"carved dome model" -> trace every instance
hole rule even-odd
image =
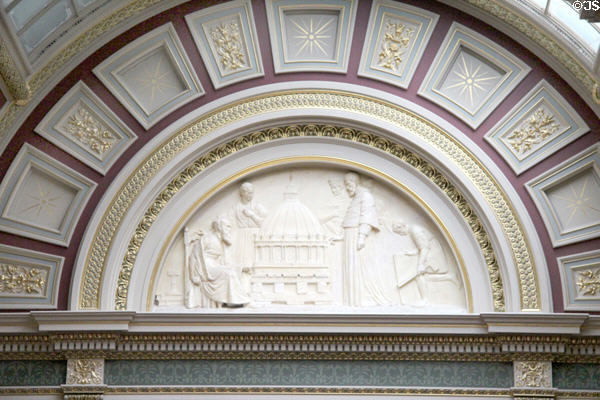
[[[255,240],[255,261],[252,278],[252,290],[258,303],[284,304],[331,303],[331,297],[329,293],[330,277],[327,259],[327,249],[330,244],[321,225],[309,208],[300,201],[297,186],[292,182],[291,177],[283,195],[284,200],[271,217],[265,221]]]
[[[299,199],[298,188],[291,180],[283,195],[284,201],[275,212],[272,217],[267,219],[264,223],[257,237],[258,240],[287,240],[296,241],[300,240],[317,241],[325,240],[325,233],[320,223],[311,211]]]

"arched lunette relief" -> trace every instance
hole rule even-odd
[[[433,211],[413,198],[411,193],[342,165],[299,166],[287,163],[274,170],[258,171],[231,184],[204,202],[178,233],[164,260],[157,282],[152,311],[168,311],[225,308],[243,308],[250,311],[269,310],[341,311],[359,309],[378,310],[388,312],[428,312],[459,313],[468,311],[468,303],[460,269],[464,270],[458,248],[440,218],[430,215]]]

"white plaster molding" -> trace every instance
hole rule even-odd
[[[0,313],[0,333],[27,332],[31,333],[68,331],[72,332],[111,331],[139,333],[174,332],[239,332],[242,328],[244,332],[311,333],[333,333],[460,334],[514,334],[525,335],[536,334],[559,335],[598,335],[598,316],[569,313],[544,314],[522,313],[489,313],[458,315],[446,315],[442,314],[422,315],[407,314],[395,315],[369,314],[313,314],[299,313],[291,314],[253,313],[244,314],[234,313],[145,313],[114,311],[93,312],[47,311],[35,311],[28,313]],[[64,350],[94,350],[85,343],[74,343],[65,338],[58,347],[65,346]],[[552,351],[539,349],[533,346],[505,350],[508,351],[527,352]],[[32,351],[22,348],[17,351]],[[107,346],[115,346],[107,342]]]
[[[206,8],[185,16],[186,21],[201,55],[214,87],[218,89],[225,86],[264,75],[262,60],[251,3],[249,0],[237,0]]]
[[[542,80],[511,109],[484,137],[505,160],[517,175],[537,164],[589,131],[589,127],[568,102],[547,81]]]
[[[68,167],[29,144],[25,143],[17,155],[0,186],[0,200],[3,214],[0,218],[0,230],[47,242],[67,247],[69,243],[79,217],[96,186],[95,182]],[[31,187],[35,182],[35,187]]]
[[[453,22],[419,90],[418,94],[437,104],[455,115],[475,130],[496,108],[521,81],[529,72],[531,68],[509,51],[482,35],[456,22]]]
[[[78,254],[70,297],[71,308],[78,308],[78,297],[86,251],[93,238],[94,228],[102,218],[103,212],[127,177],[140,162],[152,152],[154,148],[179,129],[206,113],[230,103],[254,96],[282,90],[305,89],[326,89],[358,93],[400,105],[426,118],[448,132],[474,153],[489,170],[511,199],[519,198],[506,177],[494,166],[486,154],[476,146],[461,132],[446,121],[423,108],[398,97],[379,91],[358,86],[331,82],[319,82],[308,81],[268,85],[263,87],[245,90],[222,98],[203,106],[172,124],[154,138],[124,167],[122,172],[108,189],[97,207],[82,241],[81,250]],[[249,116],[246,120],[236,122],[227,128],[228,134],[235,136],[241,132],[256,129],[283,120],[292,123],[308,120],[313,122],[340,121],[351,126],[365,126],[365,115],[342,115],[326,110],[309,109],[286,112],[279,115],[263,116]],[[551,311],[550,287],[543,250],[527,211],[520,201],[516,201],[512,204],[522,222],[532,249],[539,283],[542,311]],[[503,240],[503,234],[497,221],[485,220],[486,229],[496,234],[491,235],[494,245],[502,256],[499,260],[504,280],[508,310],[519,310],[518,281],[514,272],[510,272],[512,263],[509,247]],[[483,218],[489,213],[485,200],[475,194],[472,184],[455,176],[460,171],[449,171],[447,166],[439,165],[445,172],[451,174],[464,193],[471,193],[469,201]],[[143,204],[147,204],[159,193],[159,188],[149,185],[143,189],[130,212],[126,217],[126,221],[136,221],[143,213]],[[375,130],[394,131],[394,127],[377,120],[370,120],[366,125]],[[218,141],[217,134],[208,134],[197,145],[208,149]],[[156,181],[166,182],[173,177],[173,173],[162,169],[155,177]],[[173,161],[173,171],[185,166],[184,161],[189,155],[189,151]],[[124,222],[121,226],[128,230],[118,237],[128,238],[132,231],[131,223]],[[105,303],[102,307],[112,307],[114,285]],[[122,257],[110,255],[110,262],[120,265]],[[116,254],[123,254],[125,244],[121,244],[121,248],[115,250]],[[414,138],[408,138],[415,141],[414,146],[425,146]],[[435,158],[443,159],[443,155],[435,154]]]
[[[203,88],[176,32],[173,24],[170,22],[147,33],[119,50],[92,70],[103,83],[120,101],[146,130],[177,108],[204,94]]]
[[[565,256],[557,258],[561,281],[563,297],[563,302],[565,310],[574,311],[600,311],[600,250],[592,251]]]
[[[0,140],[0,154],[2,154],[22,124],[35,108],[56,85],[79,64],[105,44],[137,24],[169,8],[173,7],[186,1],[187,0],[166,0],[160,2],[153,6],[146,9],[133,18],[129,19],[124,23],[117,26],[112,29],[108,30],[101,35],[67,61],[63,66],[49,76],[28,103],[20,109],[16,117]],[[0,120],[6,117],[5,113],[9,108],[9,101],[0,112]],[[40,65],[36,73],[48,65]]]
[[[37,324],[39,332],[48,331],[72,331],[76,330],[87,331],[107,331],[111,330],[120,331],[127,331],[130,323],[134,317],[136,313],[128,312],[73,312],[66,311],[48,312],[44,312],[32,311],[30,314]]]
[[[541,334],[580,334],[582,326],[588,317],[588,314],[546,314],[548,313],[538,314],[504,313],[482,313],[481,317],[488,327],[488,333],[518,333]]]
[[[357,0],[345,0],[337,1],[325,0],[309,2],[301,1],[268,0],[265,4],[266,8],[275,73],[310,71],[346,73],[348,65],[354,30],[354,24],[358,4]]]
[[[378,0],[372,6],[367,31],[362,53],[358,75],[385,82],[405,89],[409,86],[410,82],[439,18],[438,15],[425,10],[402,3],[386,0]]]
[[[57,146],[104,175],[112,165],[137,137],[126,124],[121,121],[83,81],[79,81],[65,94],[45,116],[35,129],[36,132]]]
[[[600,201],[600,143],[596,143],[583,151],[527,182],[526,186],[546,226],[554,247],[557,247],[590,239],[600,237],[600,211],[596,208]]]
[[[40,308],[38,309],[56,308],[59,282],[64,261],[63,257],[21,248],[0,244],[0,260],[3,270],[0,276],[0,286],[3,290],[0,294],[0,309]],[[12,275],[5,269],[14,268]]]
[[[593,95],[583,84],[581,80],[575,77],[569,69],[555,56],[551,54],[538,43],[511,25],[484,11],[480,8],[472,5],[466,1],[446,0],[437,0],[466,13],[486,23],[502,32],[526,48],[546,63],[564,79],[581,97],[594,112],[598,116],[600,116],[600,105],[594,100]],[[567,38],[564,32],[551,25],[556,24],[545,15],[529,13],[524,13],[524,8],[517,3],[513,5],[508,2],[503,2],[503,6],[532,23],[540,34],[550,37],[576,58],[587,71],[591,71],[591,61],[575,50],[572,38]]]

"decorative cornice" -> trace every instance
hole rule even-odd
[[[441,315],[422,316],[314,315],[257,315],[239,316],[223,314],[145,314],[110,312],[98,313],[78,312],[38,312],[22,317],[24,326],[29,320],[55,319],[56,323],[52,328],[42,324],[22,334],[6,333],[0,334],[0,359],[9,360],[112,359],[184,359],[239,360],[250,359],[281,360],[384,360],[515,361],[600,362],[600,337],[573,335],[571,328],[559,328],[577,323],[568,314],[544,315],[540,319],[529,313],[511,315],[521,319],[520,328],[513,328],[513,333],[497,333],[486,320],[490,315],[445,316]],[[131,320],[124,330],[99,331],[105,326],[99,325],[93,332],[88,321],[98,321],[99,314],[104,314],[104,321],[124,316]],[[532,328],[542,319],[554,319],[555,333],[541,334]],[[580,326],[585,326],[590,317],[579,315]],[[46,333],[40,329],[53,329]],[[79,315],[79,324],[74,318]]]

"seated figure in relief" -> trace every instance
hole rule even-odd
[[[410,282],[414,280],[417,285],[420,298],[416,304],[425,305],[430,303],[433,293],[430,293],[430,282],[449,281],[459,286],[459,282],[455,274],[448,269],[448,263],[440,242],[433,234],[423,227],[418,225],[411,225],[397,221],[392,227],[393,231],[400,235],[408,235],[414,243],[416,250],[403,251],[399,256],[416,257],[416,269],[406,272],[401,269],[406,269],[407,265],[397,265],[402,263],[396,262],[399,276],[398,288],[402,288]]]
[[[184,235],[185,239],[187,265],[186,265],[189,282],[186,292],[186,306],[190,308],[199,306],[212,308],[221,306],[230,307],[239,307],[249,303],[250,299],[240,283],[241,268],[230,263],[228,259],[228,247],[232,245],[231,234],[232,223],[225,217],[220,216],[214,219],[211,224],[211,231],[205,235],[201,232],[197,233],[194,239],[186,228]]]

